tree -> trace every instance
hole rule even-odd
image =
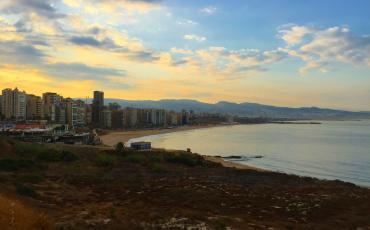
[[[115,148],[116,153],[122,155],[124,152],[124,148],[125,148],[123,143],[121,142],[119,142],[116,146],[116,150]]]

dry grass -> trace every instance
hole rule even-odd
[[[0,196],[0,225],[2,230],[45,230],[54,229],[54,226],[51,221],[46,215],[38,213],[29,208],[25,206],[20,202],[16,200],[10,199],[1,195]]]

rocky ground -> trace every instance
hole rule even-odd
[[[118,154],[112,150],[101,150],[94,148],[61,147],[65,152],[59,149],[54,154],[63,153],[59,159],[48,158],[48,154],[44,153],[36,157],[21,152],[29,147],[21,147],[11,142],[7,143],[3,141],[2,148],[8,152],[0,154],[0,186],[3,193],[18,193],[25,204],[47,214],[53,221],[57,229],[370,229],[370,190],[338,181],[326,181],[271,172],[226,168],[219,164],[207,161],[200,156],[179,152],[154,151],[150,152],[126,152]],[[20,166],[12,168],[3,167],[2,162],[7,159],[12,159],[17,162],[21,159],[27,159],[37,164],[29,168]]]

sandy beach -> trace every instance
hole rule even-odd
[[[119,142],[125,143],[134,138],[138,138],[151,135],[163,134],[168,133],[184,131],[197,129],[210,128],[224,126],[226,125],[218,124],[220,125],[213,125],[191,126],[182,126],[169,129],[154,129],[138,130],[120,131],[116,131],[118,132],[113,131],[101,136],[104,144],[111,147],[115,145]],[[203,156],[206,160],[218,163],[225,167],[240,169],[247,169],[262,172],[267,170],[262,169],[246,165],[225,160],[223,158],[211,156]]]
[[[146,129],[135,130],[119,131],[114,131],[108,132],[108,133],[101,136],[102,142],[103,140],[104,145],[110,146],[114,146],[119,142],[127,143],[130,139],[136,138],[153,135],[169,133],[183,131],[198,129],[224,126],[226,125],[218,124],[216,125],[205,125],[183,126],[171,128]]]

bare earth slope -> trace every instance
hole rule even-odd
[[[2,166],[0,161],[0,187],[3,192],[18,192],[27,204],[48,215],[55,220],[55,227],[63,229],[182,229],[189,227],[196,229],[263,229],[271,227],[275,229],[343,229],[370,228],[370,190],[338,181],[325,181],[271,172],[265,172],[243,169],[224,168],[219,164],[207,161],[198,155],[192,155],[182,152],[166,152],[162,151],[144,152],[126,152],[119,156],[112,150],[100,150],[96,148],[56,147],[65,151],[60,158],[50,159],[48,154],[49,150],[36,156],[30,154],[20,153],[23,147],[16,143],[11,143],[13,150],[8,154],[0,154],[0,160],[13,158],[17,167],[9,168]],[[24,168],[25,163],[18,164],[20,159],[38,162],[31,168]],[[20,184],[35,191],[26,193],[19,189]],[[61,154],[60,149],[52,154]]]

